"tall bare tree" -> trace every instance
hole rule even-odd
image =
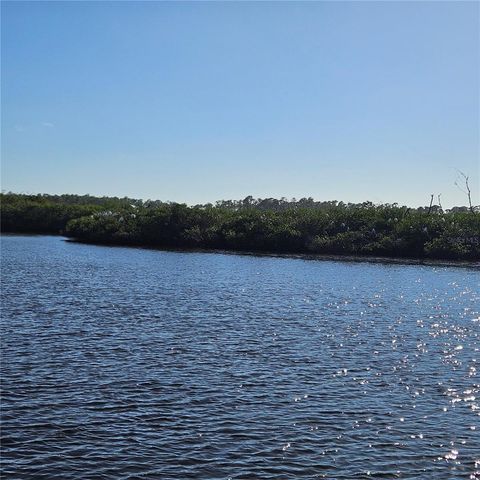
[[[458,176],[457,179],[454,183],[461,191],[467,195],[468,200],[469,204],[469,208],[472,213],[475,213],[474,206],[473,208],[471,197],[471,191],[469,185],[469,176],[468,176],[463,172],[459,170],[457,170],[458,174],[463,178],[464,188],[461,187],[458,183]]]
[[[438,194],[438,204],[440,208],[441,211],[443,211],[443,208],[441,204],[441,194]]]
[[[431,198],[429,207],[428,212],[429,215],[431,212],[432,206],[433,204],[434,194],[431,194]]]

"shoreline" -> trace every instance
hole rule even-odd
[[[366,263],[404,265],[431,266],[436,267],[454,267],[480,269],[480,261],[452,260],[428,258],[387,257],[360,255],[349,255],[294,252],[276,252],[245,250],[232,250],[226,249],[204,248],[167,247],[144,245],[109,243],[93,242],[67,237],[61,235],[65,242],[101,247],[122,248],[131,248],[179,253],[199,253],[212,254],[235,255],[260,257],[294,259],[308,261],[336,261],[352,263]]]
[[[93,242],[66,236],[62,234],[46,233],[16,232],[0,232],[0,238],[4,236],[26,236],[30,237],[43,236],[59,237],[66,242],[101,247],[124,248],[131,248],[183,253],[197,253],[216,254],[279,258],[304,260],[305,261],[336,261],[354,263],[366,263],[401,265],[410,265],[440,267],[452,267],[480,269],[480,261],[454,260],[435,258],[423,258],[401,257],[382,256],[374,255],[351,255],[311,253],[303,252],[279,252],[247,250],[236,250],[216,248],[180,247],[175,247],[119,243]]]

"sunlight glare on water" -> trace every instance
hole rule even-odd
[[[200,479],[393,478],[480,479],[480,388],[478,378],[480,315],[479,271],[473,268],[281,258],[100,247],[69,243],[58,237],[3,236],[2,241],[2,470],[4,478]]]

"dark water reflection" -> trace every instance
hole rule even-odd
[[[478,270],[465,268],[369,264],[196,253],[181,253],[89,246],[64,242],[58,237],[3,237],[2,242],[2,478],[113,479],[276,479],[317,478],[340,479],[373,478],[480,479],[480,340],[480,281]]]

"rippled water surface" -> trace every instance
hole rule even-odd
[[[2,478],[35,479],[274,479],[319,478],[338,479],[373,478],[480,479],[480,299],[479,270],[466,268],[360,263],[100,247],[69,243],[58,237],[2,237]]]

